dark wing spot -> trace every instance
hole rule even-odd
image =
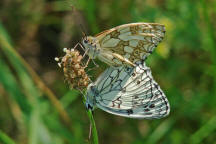
[[[135,53],[137,56],[139,54],[139,50],[135,50],[134,54]]]
[[[132,109],[128,109],[127,111],[128,115],[133,114],[133,110]]]
[[[137,94],[136,96],[135,94],[134,99],[138,99],[139,98]]]
[[[147,112],[150,111],[148,108],[143,110],[145,111],[143,112]]]
[[[121,92],[122,90],[122,93],[125,93],[126,92],[126,88],[124,88],[126,87],[122,88]]]
[[[133,104],[137,105],[139,103],[135,101]]]
[[[156,105],[152,104],[148,107],[150,108],[154,108],[155,106]]]
[[[126,72],[130,72],[130,68],[128,66],[126,69]]]
[[[155,88],[158,89],[158,85],[156,84],[154,84]]]
[[[152,115],[152,113],[150,112],[146,113],[144,114],[146,115]]]
[[[154,52],[150,51],[148,52],[151,54]]]

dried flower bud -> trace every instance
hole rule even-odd
[[[70,50],[66,48],[65,48],[62,50],[66,53],[64,57],[60,58],[55,58],[56,61],[61,61],[58,63],[59,67],[63,67],[64,77],[65,75],[65,81],[69,84],[70,88],[74,89],[73,88],[81,90],[85,89],[88,85],[90,80],[88,76],[85,71],[85,67],[83,65],[82,61],[83,57],[77,50],[73,49]]]
[[[59,61],[59,58],[57,57],[55,57],[55,61]]]

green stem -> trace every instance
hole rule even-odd
[[[92,128],[92,129],[93,143],[96,144],[98,144],[99,143],[98,138],[98,136],[95,122],[93,117],[92,112],[93,111],[89,110],[86,112],[88,113],[88,117],[89,117]]]

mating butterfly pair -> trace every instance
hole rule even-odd
[[[152,53],[154,49],[163,38],[165,33],[165,29],[164,25],[153,23],[132,23],[128,24],[122,25],[100,33],[94,37],[90,36],[84,37],[82,43],[86,52],[92,60],[93,59],[97,58],[111,66],[101,74],[95,82],[90,84],[87,89],[86,102],[86,107],[92,110],[96,107],[113,114],[133,118],[147,118],[145,119],[161,118],[167,116],[170,111],[169,103],[165,95],[153,78],[150,69],[145,64],[145,59]]]

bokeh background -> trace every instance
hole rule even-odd
[[[0,0],[0,143],[7,144],[73,144],[92,143],[92,139],[88,142],[89,126],[89,119],[82,101],[82,96],[79,91],[69,90],[69,86],[65,84],[62,70],[57,65],[53,57],[65,55],[62,50],[64,46],[70,48],[80,41],[82,36],[82,28],[86,31],[87,35],[94,35],[104,30],[123,24],[134,22],[156,22],[166,25],[166,37],[147,60],[147,64],[151,68],[154,77],[166,94],[171,104],[171,112],[168,117],[160,120],[140,120],[124,118],[109,114],[99,109],[95,110],[94,116],[98,132],[99,143],[104,144],[178,144],[187,143],[191,144],[200,143],[211,144],[216,143],[216,25],[216,0],[210,0],[99,0],[70,0],[66,1],[38,0]],[[94,79],[105,69],[106,65],[96,60],[100,66],[97,70],[89,71],[89,75]],[[91,62],[90,66],[95,67]]]

